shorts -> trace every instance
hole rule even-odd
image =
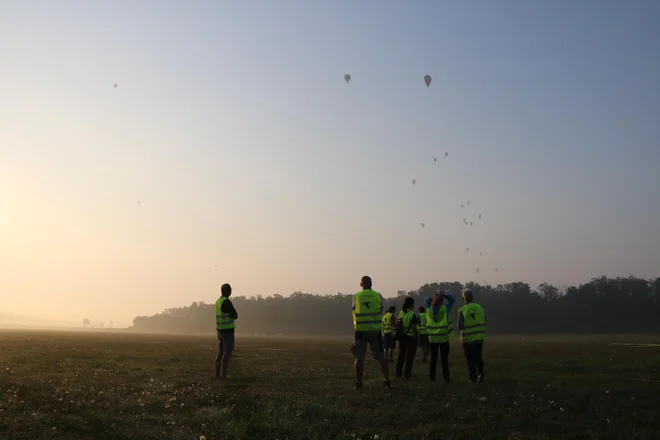
[[[218,344],[218,354],[227,353],[231,354],[234,350],[235,340],[235,334],[233,333],[217,332]]]
[[[383,352],[382,347],[383,341],[382,336],[380,331],[366,332],[359,332],[355,331],[355,345],[354,356],[356,360],[363,360],[366,354],[367,343],[370,347],[373,359],[378,360],[383,359]]]
[[[389,333],[387,333],[383,334],[384,345],[384,349],[386,350],[391,349],[395,349],[396,345],[396,340],[394,337],[393,331]]]
[[[429,346],[429,341],[428,334],[420,334],[419,337],[418,346],[421,348],[428,348]]]

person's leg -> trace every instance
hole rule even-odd
[[[404,373],[404,377],[408,378],[412,378],[412,370],[413,364],[417,349],[417,337],[408,337],[408,349],[406,352]]]
[[[470,381],[476,381],[476,365],[474,361],[473,349],[472,344],[467,343],[463,343],[464,354],[466,358]]]
[[[429,343],[430,347],[430,353],[429,374],[429,378],[433,381],[435,380],[438,357],[438,353],[439,345],[438,343]]]
[[[483,343],[478,343],[480,344],[475,344],[475,362],[478,375],[478,381],[485,381],[484,370],[484,362],[482,356],[483,347]]]
[[[440,344],[441,363],[443,375],[445,382],[450,382],[449,364],[448,360],[449,358],[449,354],[450,346],[449,342],[445,342]]]
[[[220,372],[223,354],[223,342],[220,333],[217,333],[218,345],[218,351],[217,355],[215,359],[215,376],[216,378],[220,378]]]
[[[221,364],[221,376],[224,380],[227,378],[228,366],[233,352],[234,344],[234,333],[222,333],[223,347],[223,354]]]
[[[356,338],[354,342],[355,344],[354,350],[355,366],[356,388],[361,388],[362,384],[362,379],[364,368],[364,359],[366,351],[366,340],[356,333]]]
[[[405,335],[399,342],[399,350],[396,364],[395,377],[398,378],[402,376],[406,355],[406,345],[404,341]]]
[[[383,345],[381,332],[369,337],[369,342],[373,358],[379,362],[380,369],[384,379],[384,384],[387,388],[390,386],[389,369],[388,363],[383,354],[383,351],[380,349]]]

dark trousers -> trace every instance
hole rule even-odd
[[[412,375],[412,367],[417,348],[417,338],[413,336],[404,335],[399,345],[399,351],[396,366],[396,377],[401,377],[403,372],[403,377],[410,378]]]
[[[477,380],[477,374],[479,379],[483,379],[484,373],[484,363],[482,357],[483,343],[463,343],[463,348],[468,367],[469,375],[471,381]]]
[[[430,353],[429,376],[431,380],[435,380],[436,376],[436,370],[438,358],[438,352],[440,352],[441,364],[442,371],[445,382],[450,380],[449,367],[449,355],[450,347],[449,342],[444,342],[442,343],[429,343]]]

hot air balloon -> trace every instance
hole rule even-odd
[[[469,252],[469,248],[470,247],[466,248],[466,252]]]
[[[481,212],[478,216],[480,220],[482,216],[482,215]]]
[[[482,252],[480,252],[480,256],[482,256]]]
[[[445,152],[445,157],[449,156],[448,155],[448,152]]]
[[[467,202],[468,206],[470,203],[469,199]]]
[[[351,78],[351,75],[349,74],[345,74],[344,77],[345,80],[347,84],[348,84]]]
[[[424,77],[424,81],[427,87],[429,87],[431,83],[432,79],[430,75],[425,75]]]
[[[493,270],[496,272],[498,272],[498,269],[496,268]]]
[[[416,184],[416,180],[414,178],[412,181],[413,186],[414,185]]]
[[[116,88],[119,86],[117,84],[113,84],[113,87]]]
[[[476,272],[479,273],[480,271],[479,267],[478,269],[477,267]]]
[[[463,206],[465,205],[461,205],[461,208],[465,207]]]
[[[425,226],[425,224],[424,223],[420,223],[422,228],[426,227]]]
[[[473,222],[468,223],[470,224],[471,227],[473,224]]]
[[[433,161],[436,162],[437,162],[437,158],[434,158]]]
[[[137,201],[137,204],[140,204],[140,201]]]

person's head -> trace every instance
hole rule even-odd
[[[372,287],[372,281],[370,277],[365,275],[361,279],[360,286],[364,289],[371,289]]]
[[[405,311],[412,310],[414,307],[414,298],[410,296],[405,298],[402,307],[402,309],[405,313]]]
[[[391,313],[395,313],[396,309],[396,307],[394,306],[390,306],[389,308],[389,312]]]
[[[443,305],[444,299],[444,293],[442,290],[438,290],[435,299],[437,307],[438,306]]]
[[[222,296],[227,298],[231,296],[232,290],[230,284],[226,283],[221,286],[221,294]]]
[[[469,303],[473,301],[473,292],[469,289],[464,289],[462,292],[463,300],[464,298],[465,303]]]
[[[419,309],[419,313],[425,313],[425,308],[422,306],[420,306]]]

